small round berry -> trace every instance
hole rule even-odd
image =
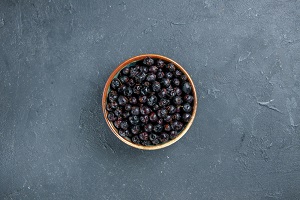
[[[162,88],[160,92],[159,91],[158,95],[160,98],[165,98],[167,95],[167,90],[168,89]]]
[[[159,82],[155,81],[152,85],[152,90],[155,92],[157,92],[161,90],[161,86]]]
[[[132,106],[130,104],[126,104],[124,107],[125,110],[127,111],[131,111]]]
[[[129,99],[129,103],[133,104],[133,105],[137,104],[137,100],[136,97],[130,97]]]
[[[172,120],[172,116],[170,115],[168,115],[164,117],[164,121],[167,122],[171,122]]]
[[[159,68],[163,68],[165,65],[164,61],[160,59],[157,61],[157,65]]]
[[[175,114],[171,117],[175,120],[180,120],[181,119],[181,115],[178,113]]]
[[[163,125],[164,123],[164,122],[163,118],[161,118],[156,122],[160,125]]]
[[[136,144],[140,144],[140,140],[138,136],[133,136],[135,137],[132,137],[131,141]]]
[[[147,104],[150,106],[154,106],[157,102],[157,97],[155,95],[151,95],[147,100]]]
[[[123,93],[127,86],[126,85],[122,85],[117,89],[118,93]]]
[[[147,75],[146,80],[150,82],[152,82],[156,80],[156,75],[153,73],[151,73]]]
[[[149,119],[148,115],[143,115],[145,116],[140,116],[140,121],[145,124],[148,123]]]
[[[152,112],[149,116],[149,120],[152,122],[156,122],[158,119],[158,118],[156,114],[157,113]]]
[[[149,72],[154,73],[154,74],[157,73],[158,69],[158,67],[156,66],[152,66],[150,67],[149,68]]]
[[[179,70],[175,70],[175,76],[178,77],[182,75],[182,72]]]
[[[134,115],[139,115],[140,113],[139,108],[137,106],[133,106],[131,110],[131,114]]]
[[[126,121],[122,121],[120,124],[120,128],[125,129],[123,130],[127,130],[129,126],[128,122]]]
[[[165,72],[160,71],[158,72],[157,73],[157,79],[161,79],[165,76],[164,73]]]
[[[147,96],[144,95],[139,97],[139,102],[143,104],[144,102],[145,104],[147,100]]]
[[[182,87],[182,91],[187,94],[189,94],[190,93],[192,89],[190,84],[188,83],[190,82],[185,82]]]
[[[187,80],[187,76],[184,74],[180,76],[180,80],[182,81],[186,81]]]
[[[180,86],[180,80],[178,78],[174,78],[172,81],[172,83],[176,86]]]
[[[184,101],[186,101],[188,103],[192,103],[194,99],[195,98],[191,95],[188,95],[188,94],[184,96]]]
[[[107,116],[108,120],[112,122],[116,121],[117,119],[117,117],[113,114],[115,113],[109,112]]]
[[[150,66],[154,64],[154,60],[152,58],[148,57],[147,57],[143,60],[143,64]]]
[[[128,97],[132,95],[133,93],[133,91],[131,87],[126,87],[124,91],[123,92],[124,96],[127,96]]]
[[[152,141],[157,139],[158,137],[156,134],[152,133],[150,134],[149,135],[149,140]]]
[[[158,104],[160,107],[164,107],[169,105],[170,104],[170,100],[168,99],[161,99]]]
[[[181,97],[179,96],[175,96],[173,99],[174,104],[178,105],[182,104],[183,101]]]
[[[156,104],[151,108],[155,111],[156,111],[160,108],[158,104]]]
[[[145,141],[148,140],[149,136],[147,132],[143,132],[139,134],[139,137],[140,139]]]
[[[118,97],[118,95],[116,91],[112,90],[111,90],[108,95],[108,99],[110,103],[111,102],[116,101],[116,100]]]
[[[161,85],[165,87],[168,87],[171,83],[170,79],[166,78],[162,78],[161,81]]]
[[[178,133],[177,131],[171,131],[170,134],[170,139],[175,139],[177,137]]]
[[[159,133],[163,130],[163,126],[159,124],[155,125],[154,124],[153,130],[154,132]]]
[[[120,128],[120,125],[122,121],[120,120],[116,120],[118,121],[114,121],[114,125],[117,129]]]
[[[189,122],[191,118],[191,114],[187,113],[184,113],[182,116],[182,120],[185,122]]]
[[[167,72],[165,75],[166,78],[171,79],[173,77],[173,73],[171,72]]]
[[[119,81],[120,79],[121,83],[125,84],[128,83],[129,79],[129,77],[127,76],[120,76]]]
[[[118,105],[119,104],[115,101],[110,103],[112,109],[116,109]]]
[[[175,67],[173,63],[169,63],[168,65],[167,63],[167,68],[170,72],[174,72],[176,68]]]
[[[138,125],[136,125],[132,127],[131,130],[132,134],[136,135],[137,134],[140,132],[140,126]]]
[[[110,86],[111,88],[116,89],[120,87],[121,85],[120,81],[116,78],[114,78],[111,83]]]
[[[176,111],[176,107],[172,105],[169,105],[167,108],[168,113],[170,114],[174,114]]]
[[[190,104],[189,103],[185,103],[183,106],[183,111],[188,113],[191,112],[192,108]]]
[[[138,125],[139,123],[139,117],[135,115],[136,116],[130,116],[129,118],[129,122],[133,125]]]
[[[120,129],[118,132],[121,137],[126,137],[126,133],[125,130]],[[128,131],[128,130],[127,129],[127,131]]]
[[[140,106],[140,113],[143,115],[148,115],[150,112],[150,108],[146,106],[142,106],[141,108]]]
[[[160,139],[156,139],[151,141],[153,145],[156,145],[160,143],[159,140]]]
[[[159,118],[163,118],[168,114],[167,109],[163,108],[157,111],[157,115]]]
[[[126,67],[121,70],[123,71],[121,71],[123,75],[128,75],[130,71],[130,68],[128,67]]]
[[[123,118],[128,118],[130,115],[130,113],[128,112],[124,112],[122,115]]]
[[[163,143],[167,142],[169,139],[169,135],[166,133],[162,133],[159,138],[159,140]]]
[[[146,86],[144,86],[143,88],[142,86],[141,93],[142,95],[146,95],[150,93],[151,92],[150,87]]]
[[[141,86],[139,85],[135,85],[133,89],[133,93],[139,95],[140,94]]]
[[[147,124],[144,126],[144,130],[147,132],[151,132],[153,128],[153,125],[151,124]]]
[[[106,108],[107,111],[112,111],[114,109],[111,107],[111,103],[107,103]]]
[[[128,103],[128,99],[125,97],[121,95],[121,96],[118,97],[118,104],[122,106],[123,106]]]
[[[172,130],[171,126],[169,125],[171,124],[165,124],[164,126],[164,130],[168,132]]]
[[[114,112],[114,113],[116,117],[120,117],[122,113],[123,113],[121,108],[119,107],[117,107]]]
[[[182,90],[180,88],[176,87],[175,86],[174,90],[177,96],[181,96],[182,94]]]

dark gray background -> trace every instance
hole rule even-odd
[[[300,98],[300,1],[213,1],[178,0],[160,1],[91,1],[71,0],[62,2],[57,0],[41,1],[22,1],[0,0],[0,195],[0,199],[190,199],[300,199]],[[117,65],[130,57],[146,53],[155,53],[167,56],[182,64],[191,75],[198,92],[198,107],[196,119],[189,132],[180,141],[166,149],[148,152],[134,149],[122,143],[111,133],[102,116],[101,105],[102,90],[109,75]]]

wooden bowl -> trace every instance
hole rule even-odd
[[[120,64],[112,73],[109,77],[105,85],[103,93],[102,102],[102,106],[105,120],[111,130],[115,135],[118,138],[123,142],[128,145],[133,147],[136,148],[144,150],[155,150],[159,149],[164,148],[176,142],[182,137],[183,137],[193,123],[196,114],[197,106],[197,99],[196,90],[193,82],[191,78],[181,65],[171,59],[161,55],[153,54],[145,54],[137,56],[136,56],[129,59]],[[109,121],[107,117],[108,111],[106,110],[107,98],[108,93],[110,90],[110,84],[111,82],[118,74],[123,68],[134,62],[142,60],[147,57],[150,57],[154,59],[160,59],[169,62],[171,62],[187,76],[192,88],[193,97],[194,97],[192,116],[189,122],[184,128],[178,135],[176,138],[165,143],[151,146],[146,146],[135,144],[119,135],[117,130],[114,126],[112,122]]]

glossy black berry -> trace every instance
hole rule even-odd
[[[180,80],[178,78],[174,78],[172,81],[173,85],[176,86],[180,86]]]
[[[168,87],[171,83],[170,79],[166,78],[162,78],[160,82],[163,87]]]
[[[122,121],[120,124],[120,128],[125,129],[123,130],[127,130],[129,126],[128,122],[126,121]]]
[[[107,111],[112,111],[114,109],[111,107],[111,103],[107,103],[106,108]]]
[[[121,86],[121,85],[120,81],[116,78],[114,78],[111,83],[110,87],[114,89],[116,89]]]
[[[139,115],[140,113],[139,107],[135,106],[133,106],[131,110],[131,114],[134,115]]]
[[[170,137],[170,139],[175,139],[177,137],[178,133],[177,131],[171,131],[169,135]]]
[[[140,113],[143,115],[148,115],[150,112],[151,111],[149,107],[145,106],[141,106],[143,107],[140,107]]]
[[[172,130],[171,125],[169,124],[165,124],[164,127],[164,131],[167,131],[168,132]]]
[[[139,85],[135,85],[133,89],[133,93],[139,95],[140,94],[141,86]]]
[[[124,107],[125,110],[127,111],[131,111],[132,106],[130,105],[132,104],[126,104]]]
[[[166,88],[162,88],[160,92],[159,91],[158,95],[160,98],[165,98],[166,97],[168,93]]]
[[[139,134],[139,137],[140,139],[145,141],[148,140],[149,136],[147,132],[143,132]]]
[[[187,80],[187,76],[183,74],[183,75],[180,76],[180,80],[182,81],[186,81]]]
[[[138,103],[137,98],[135,97],[130,97],[129,99],[129,103],[134,105]]]
[[[147,104],[150,106],[154,106],[157,102],[157,97],[155,95],[151,95],[148,99],[147,97]]]
[[[152,145],[151,141],[147,140],[143,141],[141,141],[141,144],[144,146],[151,146]]]
[[[119,79],[121,82],[122,83],[124,84],[128,83],[129,79],[129,77],[127,76],[120,76]]]
[[[162,133],[159,138],[159,140],[163,143],[167,142],[169,139],[169,135],[166,133]]]
[[[188,94],[184,96],[184,101],[186,101],[188,103],[192,103],[194,99],[192,95],[188,95]]]
[[[184,113],[182,116],[182,120],[185,122],[189,122],[191,118],[191,114],[187,113]]]
[[[163,130],[163,126],[159,124],[155,125],[154,124],[153,130],[154,132],[159,133]]]
[[[147,81],[152,82],[156,80],[156,75],[153,73],[149,74],[148,74],[146,78]]]
[[[148,57],[143,60],[143,64],[150,66],[154,64],[154,60],[152,58]]]
[[[159,82],[155,81],[152,85],[152,90],[155,92],[159,92],[161,90],[161,86]]]
[[[172,116],[171,115],[167,115],[163,118],[165,122],[171,122],[172,120]]]
[[[156,122],[158,119],[158,118],[156,114],[157,113],[152,112],[149,116],[149,120],[152,122]]]
[[[168,99],[161,99],[158,104],[160,107],[164,107],[169,105],[170,104],[170,100]]]
[[[133,137],[131,138],[133,139],[131,139],[133,143],[138,144],[140,144],[140,140],[138,136],[137,135]]]
[[[120,117],[122,113],[123,113],[121,108],[119,107],[117,107],[114,111],[114,113],[116,117]]]
[[[151,132],[153,128],[153,125],[151,124],[147,124],[144,126],[144,130],[147,132]]]
[[[123,75],[128,75],[130,71],[129,67],[126,67],[122,69],[121,72]]]
[[[120,125],[122,121],[120,120],[116,120],[118,121],[114,121],[114,125],[116,128],[120,128]]]
[[[171,72],[167,72],[165,75],[165,76],[167,79],[171,79],[173,77],[173,73]]]
[[[108,95],[108,99],[110,103],[111,102],[116,101],[116,100],[118,97],[117,91],[111,90]]]
[[[180,77],[182,74],[183,73],[179,70],[175,70],[175,75],[176,77]]]
[[[131,130],[132,134],[136,135],[137,134],[140,132],[140,126],[138,125],[136,125],[132,127]]]
[[[112,109],[116,109],[118,105],[119,104],[115,101],[113,102],[111,102],[110,105]]]
[[[177,96],[181,96],[182,94],[182,90],[180,88],[176,87],[175,86],[174,90]]]
[[[136,116],[130,116],[129,118],[129,122],[133,125],[138,125],[140,121],[139,122],[139,117],[135,115]]]
[[[169,63],[168,65],[167,63],[167,68],[170,72],[174,72],[176,68],[175,67],[173,63]]]
[[[167,108],[168,113],[170,114],[174,114],[176,111],[176,107],[173,105],[169,105]]]
[[[149,116],[147,115],[143,115],[145,116],[140,116],[140,119],[141,123],[145,124],[148,123],[149,119]]]
[[[155,111],[156,111],[160,108],[158,104],[154,104],[156,105],[153,105],[152,109]]]
[[[190,83],[186,82],[185,82],[182,87],[182,91],[187,94],[189,94],[190,93],[192,89]]]
[[[159,68],[163,68],[165,66],[165,62],[163,60],[159,60],[157,61],[157,65]]]
[[[117,120],[117,117],[113,114],[115,113],[109,112],[107,116],[108,120],[112,121],[113,122]]]
[[[182,104],[183,100],[182,100],[181,96],[176,96],[173,98],[173,102],[175,105],[179,105]]]
[[[156,66],[152,66],[150,67],[149,68],[149,72],[156,74],[158,70],[158,67]]]
[[[152,133],[150,134],[149,135],[149,140],[152,141],[158,139],[158,136],[156,134]]]
[[[178,122],[181,118],[181,115],[179,113],[175,113],[174,115],[173,113],[172,119],[174,120],[178,120]]]
[[[158,72],[157,73],[157,79],[162,79],[164,76],[164,72],[160,71]]]
[[[147,96],[145,95],[141,96],[140,95],[138,101],[142,104],[146,103],[147,99]]]
[[[189,103],[185,103],[183,106],[183,111],[188,113],[191,112],[192,108],[190,104]]]
[[[127,111],[128,112],[123,112],[123,114],[121,116],[124,118],[128,118],[130,115],[131,114]]]
[[[126,87],[123,92],[124,96],[127,96],[128,97],[132,95],[133,93],[133,91],[131,87]]]
[[[122,106],[123,106],[128,103],[128,99],[124,96],[122,96],[122,95],[118,97],[118,104]]]

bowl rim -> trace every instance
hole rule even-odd
[[[183,137],[189,129],[191,126],[195,118],[197,109],[197,96],[195,87],[193,82],[190,76],[184,68],[179,64],[173,60],[165,56],[157,54],[140,54],[142,55],[135,56],[128,59],[123,62],[112,72],[107,80],[103,91],[102,98],[102,107],[105,120],[107,124],[116,137],[120,139],[121,141],[130,146],[138,149],[147,150],[155,150],[164,148],[173,144]],[[106,108],[107,97],[111,81],[123,68],[134,62],[142,60],[147,57],[150,57],[156,59],[160,59],[169,62],[171,62],[184,73],[187,77],[191,85],[194,99],[193,108],[193,112],[191,118],[189,122],[185,127],[178,135],[177,137],[172,140],[170,140],[167,142],[162,144],[150,146],[146,146],[135,144],[130,141],[127,140],[119,135],[117,130],[114,126],[113,123],[108,120],[107,116],[108,112]]]

